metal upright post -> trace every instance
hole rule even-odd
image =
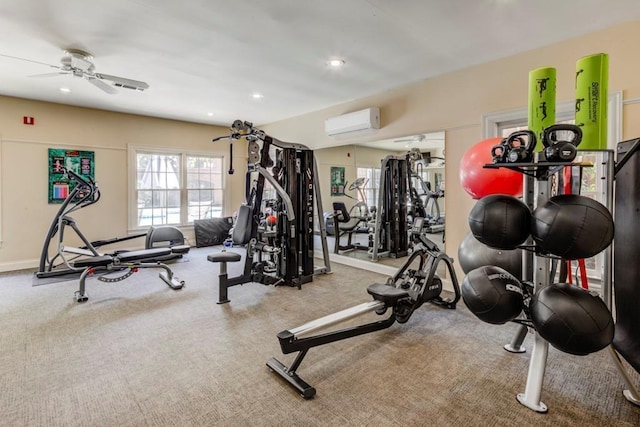
[[[314,169],[313,174],[314,195],[316,203],[317,215],[319,223],[320,236],[323,252],[324,268],[315,268],[314,274],[331,273],[331,269],[330,264],[326,230],[324,222],[321,217],[322,207],[323,209],[319,182],[317,162],[314,154],[313,156],[313,165]]]
[[[537,412],[547,412],[547,406],[540,400],[547,360],[548,350],[549,343],[536,332],[529,367],[525,392],[517,395],[518,401],[525,406]],[[534,261],[534,292],[543,287],[548,285],[550,272],[549,261],[546,257],[535,256]],[[549,179],[545,176],[540,178],[536,181],[536,207],[547,200],[551,191]]]
[[[614,184],[615,164],[612,150],[606,150],[601,153],[603,157],[601,165],[596,172],[598,173],[602,172],[600,177],[603,181],[602,192],[602,197],[603,203],[608,210],[613,214],[614,205],[613,190]],[[602,294],[605,302],[611,310],[613,306],[612,292],[613,262],[613,244],[607,247],[603,254],[604,258],[601,279]]]
[[[516,334],[511,343],[504,345],[504,349],[513,353],[522,353],[526,352],[526,348],[522,345],[528,332],[528,326],[520,325]],[[523,201],[533,212],[535,197],[535,178],[523,173]],[[522,254],[522,268],[521,272],[523,281],[533,281],[533,263],[534,259],[533,252],[524,250]],[[525,243],[527,245],[533,245],[533,240],[530,236]]]

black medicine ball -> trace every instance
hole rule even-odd
[[[596,295],[584,289],[564,283],[557,283],[548,286],[538,291],[531,300],[530,305],[531,318],[537,332],[554,347],[566,353],[577,355],[585,355],[603,349],[611,343],[614,337],[614,323],[610,312],[602,300]]]
[[[502,268],[494,266],[483,266],[470,271],[465,277],[461,285],[461,294],[464,302],[471,312],[481,320],[493,324],[503,324],[516,318],[521,312],[523,308],[523,296],[522,285],[515,277]]]
[[[527,205],[520,200],[512,196],[499,194],[482,197],[473,207],[468,218],[469,227],[474,237],[479,241],[493,248],[510,250],[514,249],[529,237],[531,225],[531,213]]]
[[[600,203],[588,197],[577,195],[559,195],[549,199],[534,210],[531,233],[536,244],[549,253],[568,259],[577,259],[593,257],[610,245],[614,236],[614,225],[612,216],[606,207]]]
[[[458,249],[458,260],[463,271],[467,273],[474,269],[482,266],[491,265],[503,268],[508,272],[517,277],[520,277],[522,273],[522,249],[507,250],[491,248],[477,240],[470,231],[462,241]]]

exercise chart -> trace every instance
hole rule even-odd
[[[67,177],[64,170],[69,170],[82,176],[94,179],[95,165],[95,155],[93,151],[87,151],[60,149],[49,148],[48,153],[49,176],[48,183],[48,204],[60,204],[66,199],[73,188],[73,184]]]

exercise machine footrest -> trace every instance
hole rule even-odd
[[[290,372],[287,367],[275,358],[272,358],[267,361],[266,365],[275,373],[288,382],[289,385],[299,392],[304,399],[310,399],[314,397],[316,393],[316,389],[302,379],[294,372]]]

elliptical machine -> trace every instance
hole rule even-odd
[[[152,228],[150,232],[126,237],[90,242],[80,230],[75,221],[69,214],[77,210],[97,203],[100,198],[100,192],[96,183],[89,177],[80,175],[70,170],[64,170],[74,187],[62,204],[47,233],[41,256],[39,270],[35,276],[39,278],[52,277],[75,273],[80,274],[79,287],[75,294],[77,302],[82,303],[88,300],[86,292],[86,280],[90,275],[97,274],[99,281],[110,283],[118,282],[126,279],[141,268],[155,268],[165,270],[158,275],[171,289],[178,290],[184,286],[184,282],[177,279],[170,268],[161,261],[179,258],[190,250],[189,245],[154,247],[133,251],[118,251],[108,254],[99,253],[97,247],[140,237],[147,236],[147,245],[153,245],[153,234],[157,229]],[[68,226],[84,244],[83,248],[65,245],[65,231]],[[56,236],[57,248],[55,256],[49,257],[49,247]],[[176,234],[170,229],[168,233],[160,233],[160,240],[172,239]],[[122,273],[115,278],[110,273]]]
[[[76,273],[80,270],[72,265],[84,257],[95,257],[104,255],[97,248],[138,238],[145,237],[145,249],[164,248],[171,249],[164,255],[156,255],[154,261],[166,261],[180,258],[190,250],[189,245],[185,244],[184,235],[175,227],[168,226],[162,227],[150,227],[147,232],[128,236],[91,241],[82,233],[71,213],[94,204],[100,200],[101,194],[97,183],[87,176],[80,175],[70,170],[65,171],[73,187],[55,215],[47,232],[41,253],[38,270],[35,274],[37,278],[54,277]],[[65,244],[65,231],[69,226],[85,246],[74,248]],[[119,253],[115,250],[113,254]]]
[[[267,366],[297,391],[306,399],[312,398],[317,391],[299,376],[296,371],[310,348],[388,328],[396,322],[407,323],[414,311],[426,302],[430,302],[448,309],[454,309],[460,298],[460,290],[453,266],[453,260],[440,250],[437,245],[424,235],[424,218],[417,217],[411,230],[413,251],[401,268],[384,283],[370,284],[367,289],[373,300],[309,322],[301,326],[283,331],[277,334],[283,354],[298,352],[292,364],[288,367],[273,357],[267,361]],[[385,319],[365,324],[327,332],[316,333],[337,324],[371,312],[382,316],[390,310],[390,314]],[[441,297],[442,281],[435,273],[440,262],[444,262],[449,272],[454,291],[453,299]]]
[[[342,215],[348,217],[352,221],[359,220],[347,229],[353,229],[355,233],[361,230],[368,232],[369,227],[369,223],[375,213],[375,207],[369,208],[364,188],[369,179],[361,177],[353,181],[347,188],[350,191],[355,191],[359,194],[359,198],[354,197],[346,193],[343,195],[356,201],[356,203],[348,209],[348,215]],[[336,209],[335,206],[333,211],[328,211],[323,214],[327,235],[335,235],[335,227],[337,211],[343,209]],[[334,202],[333,204],[340,203],[346,211],[346,205],[342,202]],[[345,221],[339,221],[344,223]]]
[[[357,179],[349,185],[348,189],[352,191],[355,190],[360,194],[360,200],[346,194],[344,195],[357,201],[348,211],[344,202],[333,202],[333,211],[329,215],[325,214],[325,225],[331,221],[331,227],[335,236],[334,249],[334,253],[338,254],[349,251],[361,249],[364,250],[369,250],[369,245],[364,246],[353,242],[353,234],[363,232],[369,233],[371,229],[371,218],[368,206],[366,202],[366,195],[363,189],[368,180],[362,177]],[[341,245],[341,237],[347,235],[347,245]]]

